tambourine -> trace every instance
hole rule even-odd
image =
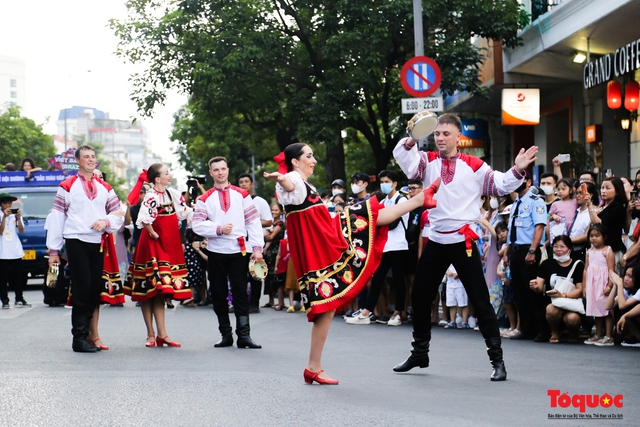
[[[407,125],[407,134],[417,140],[423,139],[432,133],[436,128],[438,124],[438,117],[433,111],[425,110],[414,115],[409,121]]]
[[[254,280],[262,280],[266,278],[268,271],[268,267],[264,260],[258,261],[251,259],[249,263],[249,272],[251,276]]]
[[[54,288],[56,285],[58,277],[59,269],[59,264],[57,263],[53,263],[49,269],[47,273],[46,280],[46,286],[50,288]]]

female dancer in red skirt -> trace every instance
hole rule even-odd
[[[302,300],[305,309],[311,309],[307,314],[309,322],[313,322],[309,360],[303,377],[309,385],[314,381],[322,384],[338,385],[338,380],[330,378],[322,369],[321,356],[332,318],[336,310],[341,311],[356,297],[378,267],[387,236],[387,225],[404,214],[423,205],[429,208],[436,206],[433,196],[439,184],[439,180],[421,194],[403,203],[385,208],[372,198],[363,203],[352,206],[333,218],[323,204],[317,191],[305,180],[312,175],[317,162],[310,147],[305,144],[298,143],[289,145],[275,160],[280,164],[279,172],[263,173],[265,177],[277,183],[276,190],[278,199],[285,207],[287,217],[289,248],[302,294]]]
[[[168,188],[171,183],[171,175],[167,167],[159,162],[150,166],[144,178],[144,171],[139,180],[152,183],[153,187],[146,194],[140,210],[136,224],[142,231],[130,265],[124,290],[125,294],[130,295],[133,301],[139,301],[147,330],[146,346],[151,347],[167,345],[171,347],[181,347],[178,343],[171,341],[168,337],[165,326],[165,298],[170,297],[176,300],[186,300],[191,298],[191,290],[188,283],[186,267],[178,223],[192,214],[192,209],[186,205],[182,196],[176,190]],[[137,185],[130,194],[136,195],[140,193]],[[154,318],[157,328],[157,338],[154,332],[153,323]],[[135,199],[132,204],[138,203]]]

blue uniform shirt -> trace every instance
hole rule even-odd
[[[536,225],[547,225],[547,211],[545,201],[541,197],[534,199],[529,191],[521,198],[517,198],[513,205],[514,208],[521,199],[521,201],[518,211],[518,215],[514,222],[513,217],[515,213],[515,209],[511,210],[508,225],[509,232],[508,243],[510,243],[511,230],[514,225],[516,228],[516,245],[530,245],[532,242]]]

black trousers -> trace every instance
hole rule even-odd
[[[470,302],[475,310],[479,328],[485,340],[487,339],[499,337],[499,328],[495,313],[490,302],[489,293],[484,277],[481,261],[477,247],[473,243],[471,257],[467,256],[465,242],[450,244],[442,244],[429,240],[426,245],[418,264],[412,292],[413,320],[414,333],[425,333],[431,331],[431,305],[438,291],[439,286],[449,266],[453,264],[466,291]]]
[[[528,251],[528,245],[524,245],[519,248],[512,248],[510,252],[510,257],[511,285],[514,291],[514,301],[516,305],[520,319],[520,327],[523,334],[533,338],[538,334],[550,334],[550,329],[546,320],[546,307],[549,302],[549,298],[531,290],[530,285],[530,281],[536,278],[541,256],[540,249],[537,249],[535,254],[536,260],[533,264],[527,264],[525,261]]]
[[[253,279],[251,276],[248,276],[248,280],[250,284],[250,306],[259,307],[259,303],[262,293],[262,281]]]
[[[23,301],[23,286],[26,280],[26,275],[22,275],[22,259],[0,259],[0,300],[4,303],[9,303],[8,290],[9,285],[13,290],[15,294],[15,301]]]
[[[74,239],[66,239],[65,243],[67,255],[69,260],[68,264],[71,281],[71,289],[73,297],[73,304],[71,320],[73,338],[86,338],[87,329],[95,309],[99,303],[100,291],[102,283],[103,257],[99,243],[89,243]]]
[[[210,252],[208,259],[208,268],[213,307],[215,313],[219,316],[228,316],[229,311],[227,299],[228,293],[228,283],[231,283],[231,291],[233,299],[234,312],[236,316],[247,316],[249,311],[249,299],[247,293],[247,284],[248,266],[250,255],[242,255],[241,253],[231,254],[225,254]]]
[[[391,251],[383,253],[380,265],[374,274],[371,283],[371,287],[368,294],[367,301],[364,307],[369,311],[373,312],[377,302],[388,271],[391,267],[396,294],[395,310],[399,311],[403,311],[405,307],[405,266],[407,262],[408,250],[401,250],[399,251]]]

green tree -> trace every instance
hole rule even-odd
[[[143,71],[132,76],[133,88],[132,96],[143,115],[151,115],[156,104],[164,101],[166,88],[176,88],[190,95],[188,119],[201,122],[181,128],[199,131],[183,140],[177,133],[178,140],[187,144],[197,141],[203,146],[214,144],[228,145],[228,141],[241,135],[252,153],[275,144],[281,149],[290,143],[301,140],[325,148],[327,179],[345,175],[345,142],[341,136],[343,130],[354,129],[359,136],[348,143],[368,143],[375,161],[365,167],[371,174],[387,166],[396,142],[404,133],[406,119],[401,116],[400,99],[404,96],[399,81],[399,68],[414,55],[412,0],[337,0],[330,2],[315,0],[185,0],[179,1],[131,0],[126,3],[130,15],[124,20],[111,20],[111,26],[119,39],[118,55],[143,66]],[[442,88],[445,95],[461,89],[481,96],[487,91],[479,86],[478,68],[483,59],[482,52],[469,42],[474,36],[503,40],[505,47],[518,44],[517,31],[523,12],[516,0],[424,0],[425,55],[436,59],[443,71]],[[248,161],[236,143],[232,146],[237,160]],[[190,157],[191,149],[183,150]]]
[[[47,158],[51,158],[55,153],[55,147],[52,137],[43,133],[41,126],[36,124],[32,119],[21,116],[19,107],[10,106],[0,117],[0,146],[2,149],[2,159],[3,163],[13,163],[18,169],[24,157],[29,157],[33,159],[36,165],[45,169],[48,167]]]

